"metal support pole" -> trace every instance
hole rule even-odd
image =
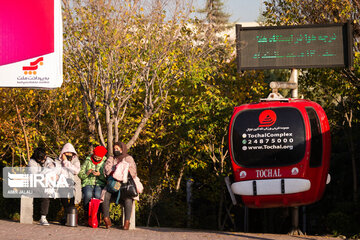
[[[299,227],[299,209],[298,207],[294,207],[291,209],[292,215],[292,225],[294,229],[298,229]]]
[[[296,86],[298,85],[298,69],[292,69],[292,70],[290,78],[289,83],[293,83],[297,85]],[[293,89],[291,91],[292,98],[298,98],[298,87],[295,88]]]
[[[289,81],[287,82],[271,82],[270,85],[271,90],[272,88],[272,93],[269,95],[267,99],[261,99],[266,101],[267,100],[284,99],[278,91],[280,89],[291,89],[291,98],[298,98],[298,69],[292,69],[291,75]]]
[[[231,184],[229,176],[226,176],[224,179],[226,186],[232,201],[233,205],[237,205],[237,202],[234,194],[231,189]]]
[[[191,227],[192,213],[191,209],[192,195],[192,185],[194,181],[192,179],[188,179],[186,183],[186,193],[187,205],[187,227],[189,228]]]
[[[249,221],[248,223],[249,219],[249,211],[248,207],[244,206],[244,231],[246,234],[249,230]]]
[[[291,209],[292,229],[289,235],[304,235],[300,229],[299,228],[299,207],[292,207]]]
[[[302,206],[303,223],[302,225],[303,225],[302,231],[306,236],[306,230],[307,232],[306,227],[306,223],[307,225],[306,218],[306,206]]]

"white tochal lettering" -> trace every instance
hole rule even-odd
[[[259,178],[267,178],[276,177],[280,177],[282,176],[280,172],[280,169],[266,169],[262,170],[256,170],[256,177]]]

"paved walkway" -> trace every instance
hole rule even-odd
[[[75,227],[69,227],[56,224],[52,224],[49,226],[41,226],[37,224],[21,224],[17,222],[4,220],[0,220],[0,240],[30,240],[40,240],[44,239],[49,240],[104,240],[108,239],[115,240],[191,240],[243,240],[247,239],[254,240],[323,240],[339,240],[339,238],[312,236],[296,236],[269,234],[261,234],[234,232],[226,232],[214,231],[168,228],[153,228],[139,227],[134,230],[125,231],[116,228],[106,229],[102,227],[95,229],[83,226]]]

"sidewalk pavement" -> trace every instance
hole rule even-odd
[[[295,236],[272,234],[263,234],[232,232],[226,232],[201,230],[170,228],[160,228],[138,227],[134,230],[125,231],[115,227],[110,229],[106,229],[102,226],[99,228],[93,229],[85,226],[71,227],[64,226],[57,224],[52,224],[49,226],[41,226],[36,223],[32,224],[21,224],[17,222],[6,220],[0,220],[0,240],[40,240],[44,239],[49,240],[104,240],[108,239],[117,240],[195,240],[246,240],[303,240],[339,240],[339,238],[320,236]]]

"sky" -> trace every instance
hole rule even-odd
[[[259,16],[261,11],[260,11],[263,0],[224,0],[224,9],[227,13],[231,14],[230,21],[231,22],[252,22],[256,21]],[[264,9],[263,7],[262,10]]]
[[[232,15],[230,17],[230,22],[255,22],[259,16],[260,15],[260,11],[263,0],[223,0],[224,6],[224,11]],[[205,7],[205,0],[197,0],[197,5],[201,7]]]

